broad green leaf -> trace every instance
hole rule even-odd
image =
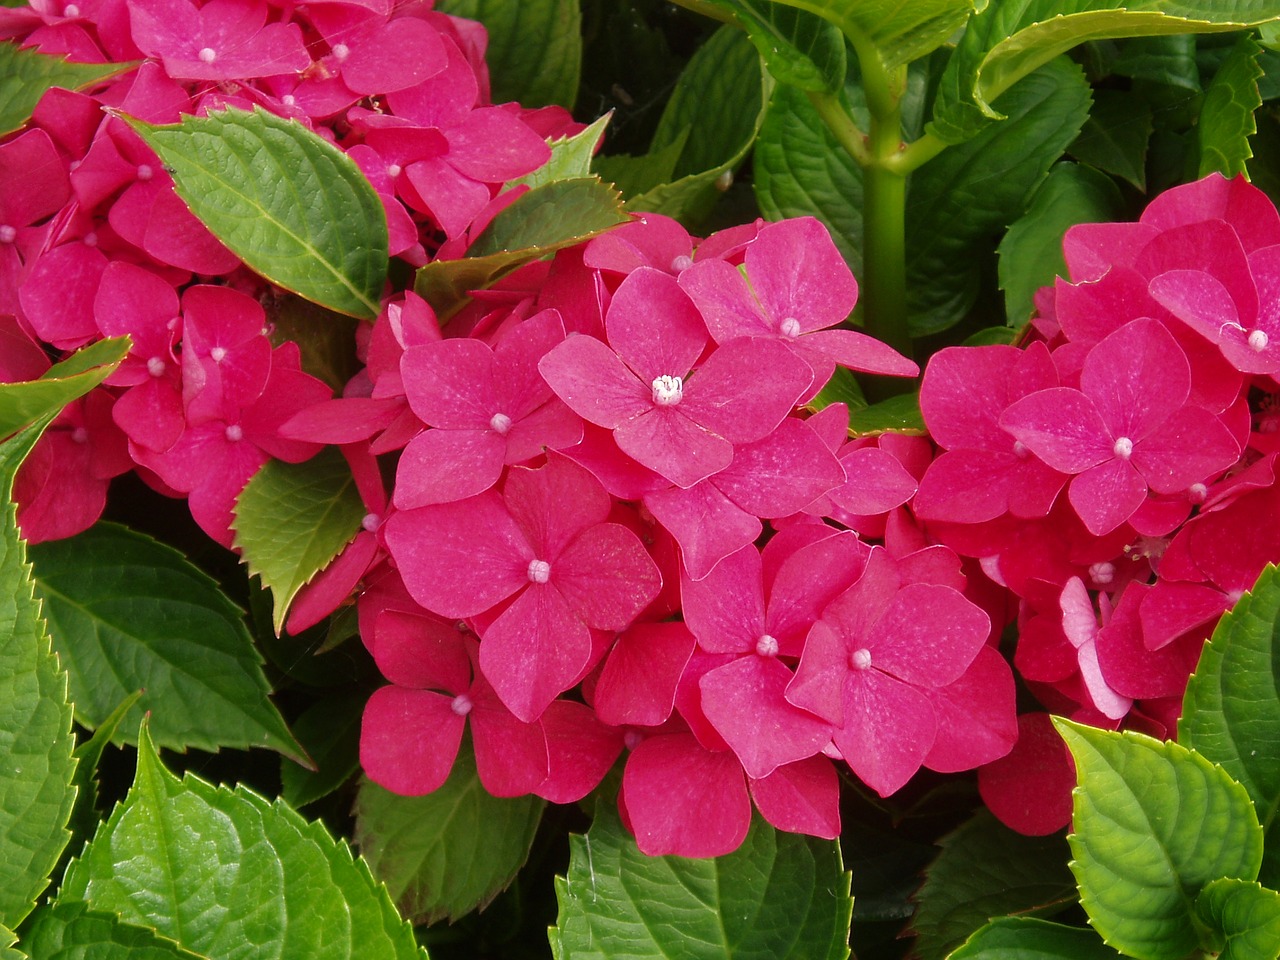
[[[979,930],[960,948],[948,955],[948,960],[1089,960],[1118,960],[1122,956],[1104,943],[1092,929],[1061,925],[1033,918],[1005,917],[993,921]]]
[[[1206,90],[1197,130],[1200,148],[1199,178],[1216,171],[1229,178],[1246,172],[1246,162],[1252,155],[1248,139],[1257,131],[1253,113],[1262,103],[1257,81],[1263,74],[1257,60],[1262,50],[1252,38],[1245,36],[1237,42]]]
[[[1078,160],[1104,172],[1124,179],[1140,190],[1146,190],[1146,155],[1153,128],[1153,117],[1151,107],[1132,93],[1103,89],[1094,91],[1094,104],[1079,136],[1069,147],[1068,152]]]
[[[1255,880],[1262,860],[1263,833],[1247,792],[1220,767],[1177,743],[1162,743],[1139,733],[1106,731],[1057,718],[1053,720],[1075,759],[1078,782],[1073,798],[1072,868],[1089,921],[1107,943],[1124,953],[1150,960],[1181,960],[1195,949],[1212,949],[1213,943],[1203,942],[1193,903],[1202,888],[1221,877]]]
[[[68,403],[86,394],[105,380],[127,354],[130,346],[129,338],[112,338],[96,342],[50,368],[38,380],[14,383],[0,383],[0,438],[5,437],[47,415],[56,413]]]
[[[106,746],[116,738],[121,723],[143,695],[140,689],[123,700],[90,737],[79,744],[74,751],[77,765],[74,781],[77,793],[69,825],[75,836],[85,841],[94,831],[101,818],[98,813],[98,787],[97,772],[99,763]]]
[[[281,797],[293,807],[302,807],[331,793],[359,771],[359,739],[363,710],[367,695],[360,692],[344,696],[329,694],[317,701],[292,724],[292,731],[313,762],[315,769],[309,770],[296,762],[286,759],[281,760]]]
[[[264,747],[298,758],[303,755],[268,696],[269,689],[240,610],[224,595],[215,582],[174,549],[117,524],[100,523],[75,537],[40,544],[30,549],[36,582],[58,651],[68,671],[76,719],[91,730],[99,727],[121,701],[139,689],[146,691],[126,722],[131,726],[149,711],[156,742],[177,750]]]
[[[377,878],[385,884],[401,912],[415,923],[454,920],[483,907],[510,884],[527,859],[545,803],[534,795],[503,799],[491,796],[479,782],[469,737],[465,737],[447,783],[433,793],[419,797],[399,796],[367,780],[361,782],[356,802],[355,840]]]
[[[816,412],[834,403],[845,403],[850,411],[868,406],[868,402],[853,373],[845,367],[836,367],[829,381],[807,405]]]
[[[524,176],[509,182],[506,186],[526,185],[532,188],[560,180],[584,178],[591,176],[592,159],[605,133],[611,114],[605,114],[577,134],[549,141],[551,157],[543,166]]]
[[[28,960],[28,956],[16,947],[18,936],[4,926],[0,924],[0,960]]]
[[[1177,88],[1196,93],[1201,91],[1199,68],[1196,59],[1196,37],[1188,34],[1130,38],[1123,42],[1119,54],[1111,65],[1111,71],[1117,75]]]
[[[760,57],[748,39],[738,30],[725,25],[697,50],[682,72],[653,137],[649,155],[661,155],[676,142],[685,143],[671,171],[671,179],[628,199],[627,206],[632,212],[657,212],[693,224],[709,214],[726,182],[750,151],[765,115],[772,83],[762,69]]]
[[[1210,642],[1203,647],[1196,671],[1187,685],[1179,727],[1179,741],[1218,764],[1248,791],[1267,837],[1261,881],[1271,887],[1280,884],[1280,726],[1280,699],[1276,698],[1280,674],[1280,571],[1268,564],[1255,584],[1219,622]]]
[[[1018,327],[1030,318],[1035,308],[1034,297],[1040,287],[1052,284],[1056,276],[1067,276],[1062,250],[1062,238],[1068,228],[1078,223],[1118,220],[1123,218],[1123,201],[1118,189],[1110,178],[1088,167],[1067,163],[1058,163],[1037,191],[1026,214],[1012,224],[998,248],[999,259],[998,272],[1000,287],[1005,291],[1007,323]]]
[[[234,546],[240,551],[251,575],[260,576],[263,586],[271,590],[274,599],[273,628],[280,635],[291,604],[300,589],[335,558],[361,529],[361,522],[367,511],[345,459],[335,447],[328,447],[311,459],[296,465],[270,459],[253,476],[237,498],[233,516]]]
[[[180,780],[163,767],[144,725],[139,735],[138,765],[133,787],[68,870],[58,901],[84,900],[91,909],[117,913],[123,922],[150,927],[186,949],[210,957],[252,960],[322,956],[329,960],[362,957],[396,960],[422,957],[410,928],[398,917],[384,889],[374,881],[366,865],[318,823],[307,822],[280,800],[273,803],[244,788],[216,787],[190,774]]]
[[[42,908],[34,914],[31,922],[24,930],[22,946],[35,958],[56,958],[60,960],[201,960],[200,956],[184,949],[172,940],[159,936],[152,929],[124,922],[111,913],[91,911],[83,902],[60,902]]]
[[[442,324],[470,301],[469,292],[486,288],[520,266],[597,235],[627,219],[616,191],[596,178],[579,178],[552,182],[530,190],[497,215],[461,260],[435,260],[416,271],[415,291],[431,304]]]
[[[656,151],[636,156],[621,154],[598,156],[593,163],[593,169],[602,179],[615,185],[625,198],[629,199],[674,180],[675,165],[683,152],[692,129],[686,128],[680,137]]]
[[[300,350],[302,370],[323,381],[339,393],[363,366],[356,354],[356,331],[360,322],[346,315],[337,313],[297,296],[288,295],[270,300],[265,304],[270,343],[275,347],[287,342],[295,343]]]
[[[570,836],[570,862],[566,876],[555,879],[559,913],[553,937],[559,960],[582,960],[630,957],[679,957],[683,960],[785,960],[835,960],[849,956],[848,937],[852,909],[849,874],[843,871],[838,843],[775,830],[757,816],[741,848],[719,858],[649,857],[641,853],[611,804],[601,802],[586,836]]]
[[[539,107],[555,104],[571,109],[577,99],[582,52],[580,0],[442,0],[435,8],[441,12],[482,22],[488,33],[489,40],[485,58],[491,74],[493,103],[516,101],[525,107]]]
[[[907,282],[910,331],[914,337],[937,332],[957,323],[973,305],[979,293],[984,250],[991,250],[1003,229],[1022,215],[1043,179],[1081,129],[1090,108],[1090,88],[1080,68],[1064,58],[1045,65],[1005,94],[998,103],[1009,119],[961,145],[950,148],[917,171],[910,181],[907,202]]]
[[[172,171],[176,192],[199,220],[249,267],[273,283],[339,313],[369,319],[376,318],[388,270],[388,238],[385,213],[379,197],[354,162],[339,149],[297,123],[256,108],[250,112],[231,107],[201,117],[187,116],[178,125],[158,126],[122,116]]]
[[[15,928],[31,912],[71,836],[67,828],[75,798],[72,718],[67,676],[51,648],[26,556],[26,547],[19,535],[10,494],[17,469],[51,418],[47,418],[0,445],[0,927]]]
[[[751,40],[775,80],[807,90],[820,91],[835,91],[843,88],[846,66],[845,38],[834,24],[806,11],[767,0],[709,0],[710,4],[729,12]]]
[[[917,907],[910,927],[915,936],[914,951],[921,960],[940,960],[993,918],[1007,914],[1038,915],[1053,913],[1075,902],[1075,882],[1067,866],[1068,850],[1062,835],[1029,838],[1005,826],[985,809],[940,841],[940,853],[926,871],[924,881],[915,897]]]
[[[1222,935],[1223,944],[1217,960],[1271,960],[1280,955],[1280,894],[1255,882],[1236,879],[1220,879],[1209,884],[1201,891],[1196,903],[1198,915],[1208,926]]]
[[[927,431],[920,411],[918,392],[894,396],[880,402],[857,409],[851,409],[849,431],[852,436],[873,436],[885,433],[901,433],[915,435],[925,435]]]
[[[959,143],[976,135],[986,126],[1003,118],[1003,108],[994,102],[997,97],[1040,66],[1085,41],[1127,37],[1232,31],[1280,17],[1280,0],[1081,0],[1007,0],[989,4],[970,21],[939,87],[930,133],[947,143]]]
[[[81,90],[133,68],[134,63],[71,63],[61,57],[43,54],[31,49],[22,49],[14,42],[0,42],[0,137],[18,129],[26,123],[43,94],[50,88],[59,87],[71,90]]]

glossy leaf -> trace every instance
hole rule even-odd
[[[0,383],[0,437],[5,437],[47,415],[55,414],[67,404],[90,391],[104,381],[127,354],[130,346],[128,338],[112,338],[99,341],[79,351],[60,363],[54,365],[37,380],[13,383]]]
[[[1019,326],[1030,318],[1035,308],[1034,297],[1039,288],[1053,283],[1055,276],[1067,276],[1062,250],[1062,237],[1068,228],[1078,223],[1123,219],[1123,202],[1119,191],[1111,179],[1091,168],[1075,164],[1059,163],[1037,190],[1026,214],[1010,226],[998,249],[999,256],[998,273],[1000,286],[1005,292],[1007,322],[1012,326]]]
[[[877,403],[856,409],[851,408],[849,431],[852,436],[873,436],[885,433],[899,433],[923,435],[927,432],[919,406],[919,398],[917,393],[898,395]]]
[[[1129,92],[1105,90],[1094,90],[1094,104],[1080,134],[1067,151],[1078,160],[1108,174],[1122,178],[1141,190],[1145,190],[1147,151],[1153,128],[1153,116],[1150,106]]]
[[[17,43],[0,41],[0,136],[21,128],[28,120],[41,97],[50,88],[59,87],[71,90],[81,90],[125,72],[133,67],[133,63],[72,63],[59,56],[43,54],[31,49],[20,49]]]
[[[469,739],[465,737],[448,781],[434,793],[417,797],[399,796],[367,780],[361,782],[356,802],[356,843],[405,916],[418,923],[457,918],[486,905],[510,884],[527,859],[545,802],[536,797],[496,798],[487,793],[478,778]]]
[[[299,124],[257,108],[252,112],[230,108],[199,117],[187,116],[177,125],[157,126],[124,117],[172,171],[176,191],[200,221],[249,267],[280,287],[343,314],[370,319],[377,316],[388,269],[388,238],[385,213],[377,194],[353,161],[333,145]]]
[[[612,806],[600,803],[588,834],[572,836],[568,874],[555,880],[560,913],[551,935],[557,960],[665,956],[693,960],[733,957],[737,960],[817,960],[849,957],[848,937],[852,908],[849,874],[843,870],[838,843],[775,830],[757,816],[740,849],[718,858],[649,857],[641,853]]]
[[[806,11],[767,0],[709,0],[710,4],[728,12],[748,35],[775,80],[806,90],[833,91],[841,89],[844,83],[846,66],[845,38],[834,24]]]
[[[241,611],[223,594],[214,581],[170,547],[116,524],[100,523],[75,537],[40,544],[30,549],[37,583],[56,646],[67,668],[77,720],[90,729],[98,728],[121,701],[139,689],[146,691],[124,727],[129,731],[145,711],[150,713],[154,738],[160,744],[177,750],[264,747],[295,757],[304,756],[268,697],[269,689]]]
[[[993,921],[979,930],[960,948],[949,954],[948,960],[1050,960],[1118,960],[1122,956],[1103,942],[1092,929],[1073,927],[1032,918],[1005,917]]]
[[[508,183],[508,187],[524,184],[532,188],[561,180],[590,177],[592,160],[596,150],[604,137],[611,115],[606,113],[575,135],[549,141],[551,157],[546,164],[534,171]]]
[[[293,722],[292,731],[311,759],[315,769],[311,770],[287,758],[281,761],[281,797],[292,806],[301,807],[330,794],[359,771],[359,738],[361,718],[367,696],[363,693],[341,696],[332,693],[317,701]]]
[[[1075,882],[1067,866],[1068,852],[1063,836],[1027,837],[1006,827],[984,809],[939,842],[940,853],[925,872],[923,883],[915,897],[917,905],[910,929],[915,934],[914,951],[921,960],[941,960],[993,918],[1007,914],[1036,915],[1055,913],[1076,901]]]
[[[485,58],[491,74],[493,103],[516,101],[525,107],[539,107],[555,104],[571,109],[577,99],[582,53],[580,0],[444,0],[435,7],[442,12],[482,22],[487,30],[489,40]]]
[[[947,143],[960,143],[978,134],[986,126],[1004,118],[1004,110],[993,101],[1029,73],[1082,42],[1112,38],[1231,31],[1280,17],[1280,0],[1216,0],[1212,3],[1189,0],[1009,0],[990,4],[970,22],[941,81],[929,132]]]
[[[1269,960],[1280,955],[1280,894],[1255,882],[1235,879],[1221,879],[1207,885],[1197,898],[1196,909],[1201,919],[1212,929],[1221,934],[1223,944],[1217,960]]]
[[[298,591],[333,560],[361,529],[361,523],[367,511],[345,459],[337,449],[330,446],[310,460],[296,464],[269,459],[248,482],[236,501],[233,524],[235,548],[239,549],[251,575],[257,575],[273,595],[273,626],[278,635],[282,630],[290,606]]]
[[[48,422],[48,418],[0,445],[0,703],[0,831],[0,927],[15,928],[31,912],[71,836],[67,828],[75,798],[72,717],[67,676],[52,650],[26,558],[26,547],[17,530],[14,507],[10,499],[14,474]]]
[[[1260,879],[1268,886],[1280,885],[1280,704],[1277,698],[1275,677],[1280,669],[1280,571],[1269,564],[1256,583],[1219,622],[1210,642],[1203,648],[1195,674],[1191,677],[1184,697],[1182,718],[1179,723],[1179,741],[1216,763],[1248,790],[1268,839]]]
[[[1079,783],[1073,795],[1072,869],[1091,924],[1116,950],[1148,960],[1179,960],[1194,950],[1214,947],[1203,940],[1193,900],[1210,882],[1223,877],[1254,880],[1261,864],[1263,833],[1246,790],[1206,758],[1176,743],[1163,743],[1138,733],[1106,731],[1055,718],[1054,723],[1073,754]]]
[[[111,913],[91,911],[83,902],[60,902],[40,909],[24,931],[22,946],[35,958],[56,958],[60,960],[200,960],[199,955],[184,949],[172,940],[159,936],[152,929],[124,922]]]
[[[281,801],[272,803],[245,788],[216,787],[190,774],[180,780],[163,767],[144,726],[139,736],[138,769],[130,792],[68,869],[59,901],[83,900],[94,910],[114,912],[125,922],[148,926],[191,951],[211,957],[276,958],[322,956],[334,960],[372,956],[396,960],[422,957],[411,930],[397,915],[385,891],[373,879],[367,866],[317,823],[307,822]]]
[[[853,373],[846,368],[836,367],[831,377],[819,392],[807,405],[816,412],[834,403],[845,403],[851,411],[866,407],[868,403]]]
[[[1253,113],[1263,104],[1257,83],[1263,72],[1257,61],[1262,50],[1252,38],[1245,36],[1236,43],[1208,86],[1196,129],[1200,147],[1200,178],[1216,171],[1229,178],[1246,172],[1246,161],[1253,155],[1248,140],[1257,130]]]
[[[854,43],[872,46],[886,67],[893,68],[915,60],[944,44],[968,19],[975,6],[974,0],[912,0],[908,4],[898,0],[776,0],[780,3],[817,14],[840,28]]]

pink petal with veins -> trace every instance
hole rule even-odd
[[[436,693],[386,685],[373,693],[365,707],[360,740],[360,766],[374,782],[398,794],[412,796],[430,793],[442,786],[447,779],[456,757],[466,720],[450,708],[452,698]]]

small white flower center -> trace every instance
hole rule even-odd
[[[1029,449],[1019,440],[1015,440],[1013,447],[1014,454],[1018,459],[1025,460],[1029,455]]]
[[[529,562],[527,573],[528,578],[531,583],[544,584],[548,582],[551,574],[551,566],[549,562],[543,560],[535,559]]]
[[[90,231],[82,238],[82,242],[86,247],[95,248],[98,244],[98,237],[96,232]]]
[[[156,355],[147,360],[146,366],[149,374],[154,378],[162,377],[166,369],[166,364],[164,360]]]
[[[394,179],[402,174],[402,166],[394,163],[387,166],[386,171],[388,177]]]
[[[296,105],[296,97],[291,94],[286,94],[281,99],[282,104],[289,107]]]
[[[473,704],[469,697],[465,694],[459,694],[451,700],[450,707],[451,711],[456,715],[461,717],[465,716],[471,712]]]
[[[5,224],[0,225],[0,243],[12,243],[16,239],[17,229],[11,225]]]
[[[799,321],[793,317],[787,317],[781,322],[780,330],[783,335],[789,338],[795,338],[799,336],[801,332],[801,327]]]
[[[1207,485],[1201,482],[1197,482],[1190,485],[1187,492],[1188,500],[1194,504],[1203,504],[1207,498]]]
[[[63,11],[64,17],[71,19],[79,18],[81,11],[77,4],[67,4]]]
[[[624,735],[624,745],[629,751],[633,750],[643,742],[645,738],[644,734],[636,730],[627,730]]]
[[[335,58],[340,61],[344,61],[350,54],[350,50],[347,45],[340,43],[332,47],[332,52]]]
[[[210,358],[216,363],[221,363],[225,358],[227,354],[227,349],[220,346],[215,346],[210,351]]]
[[[217,52],[208,46],[199,50],[198,55],[198,59],[205,64],[213,64],[217,58]]]
[[[176,330],[181,323],[181,317],[175,315],[166,322],[166,329],[171,331]]]
[[[136,172],[137,179],[144,182],[152,179],[154,175],[154,169],[148,164],[138,164]]]
[[[243,439],[243,431],[241,426],[237,424],[231,424],[226,427],[225,432],[226,439],[231,442],[238,442]]]
[[[1247,341],[1249,348],[1255,352],[1261,352],[1267,348],[1269,341],[1268,335],[1263,331],[1259,329],[1255,329],[1248,334]]]
[[[382,519],[379,514],[370,512],[362,518],[361,525],[364,530],[368,532],[375,532],[381,524]]]
[[[82,426],[79,426],[74,429],[71,434],[73,442],[80,444],[86,443],[88,439],[88,432],[86,428]]]
[[[506,435],[510,430],[512,423],[511,418],[502,413],[495,413],[491,419],[489,424],[492,430],[500,435]]]
[[[673,260],[670,266],[671,272],[675,273],[679,273],[687,269],[693,265],[693,259],[686,255],[678,255]]]
[[[779,650],[779,645],[777,639],[770,635],[764,634],[758,640],[756,646],[756,652],[763,657],[776,657]]]
[[[1089,569],[1089,574],[1093,582],[1100,585],[1110,584],[1114,579],[1116,570],[1113,564],[1109,562],[1099,562],[1091,565]]]
[[[681,403],[683,388],[683,382],[681,377],[675,376],[662,375],[652,381],[652,394],[653,402],[660,406],[673,406]]]
[[[1115,441],[1113,448],[1113,452],[1115,456],[1123,460],[1127,460],[1131,457],[1133,450],[1133,442],[1130,438],[1122,436]]]
[[[863,671],[870,668],[872,661],[871,652],[865,648],[860,648],[852,653],[850,657],[850,662],[852,667],[857,670]]]

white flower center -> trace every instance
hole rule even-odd
[[[86,247],[95,248],[98,244],[98,237],[96,232],[90,231],[82,238],[82,242]]]
[[[673,406],[679,404],[682,398],[683,382],[681,377],[675,376],[662,375],[652,381],[652,394],[653,402],[660,406]]]
[[[231,424],[226,427],[225,432],[226,439],[231,442],[238,442],[243,439],[243,431],[241,426],[237,424]]]
[[[208,46],[198,51],[198,59],[205,64],[213,64],[217,58],[217,52]]]
[[[368,532],[375,532],[381,524],[382,519],[379,514],[370,512],[362,518],[361,525],[364,530]]]
[[[1261,352],[1267,348],[1269,341],[1268,335],[1263,331],[1259,329],[1255,329],[1248,334],[1247,341],[1249,348],[1255,352]]]
[[[69,19],[74,19],[80,17],[80,8],[75,4],[67,4],[63,12],[64,16]]]
[[[1018,459],[1025,460],[1029,455],[1029,449],[1019,440],[1015,440],[1013,447],[1013,452]]]
[[[1189,486],[1187,494],[1189,502],[1196,504],[1203,504],[1207,498],[1207,485],[1201,482],[1196,482]]]
[[[394,179],[402,174],[402,166],[394,163],[387,166],[386,171],[389,178]]]
[[[148,164],[138,164],[136,172],[137,179],[144,182],[152,179],[154,175],[154,169]]]
[[[779,649],[778,641],[772,635],[764,634],[758,640],[756,646],[756,652],[763,657],[773,657],[777,656]]]
[[[1113,448],[1113,452],[1116,457],[1126,461],[1131,457],[1133,450],[1133,442],[1130,438],[1122,436],[1115,441]]]
[[[450,707],[451,711],[456,715],[461,717],[465,716],[471,712],[473,704],[469,697],[465,694],[459,694],[451,700]]]
[[[673,260],[670,266],[671,273],[678,273],[682,272],[692,266],[694,261],[688,255],[678,255]]]
[[[146,366],[149,374],[154,378],[162,377],[166,369],[166,365],[163,359],[157,356],[153,356],[147,360]]]
[[[11,225],[5,224],[0,225],[0,243],[12,243],[16,239],[17,229]]]
[[[82,426],[74,428],[71,435],[73,442],[79,444],[83,444],[87,442],[89,434],[86,428]]]
[[[492,430],[500,435],[506,435],[510,430],[512,423],[511,419],[507,415],[500,413],[495,413],[491,419],[489,424]]]
[[[865,648],[860,648],[852,653],[850,657],[850,664],[854,669],[862,671],[870,669],[872,661],[871,652]]]
[[[643,742],[645,738],[644,734],[636,730],[629,730],[624,733],[624,745],[628,751],[633,750]]]
[[[551,566],[549,562],[543,560],[535,559],[529,562],[527,573],[528,578],[531,583],[544,584],[549,581],[551,570]]]
[[[780,330],[783,335],[789,338],[795,338],[799,336],[801,332],[801,327],[799,321],[793,317],[787,317],[781,322]]]
[[[350,50],[348,46],[339,42],[332,48],[332,52],[335,58],[340,61],[344,61],[350,54]]]
[[[1089,574],[1093,582],[1100,585],[1110,584],[1114,580],[1115,572],[1115,568],[1113,564],[1109,562],[1099,562],[1091,565],[1089,569]]]
[[[210,358],[216,363],[221,363],[225,358],[227,354],[227,349],[220,346],[215,346],[210,351]]]
[[[296,105],[296,97],[291,94],[286,94],[281,99],[282,104],[286,106],[292,106]]]

